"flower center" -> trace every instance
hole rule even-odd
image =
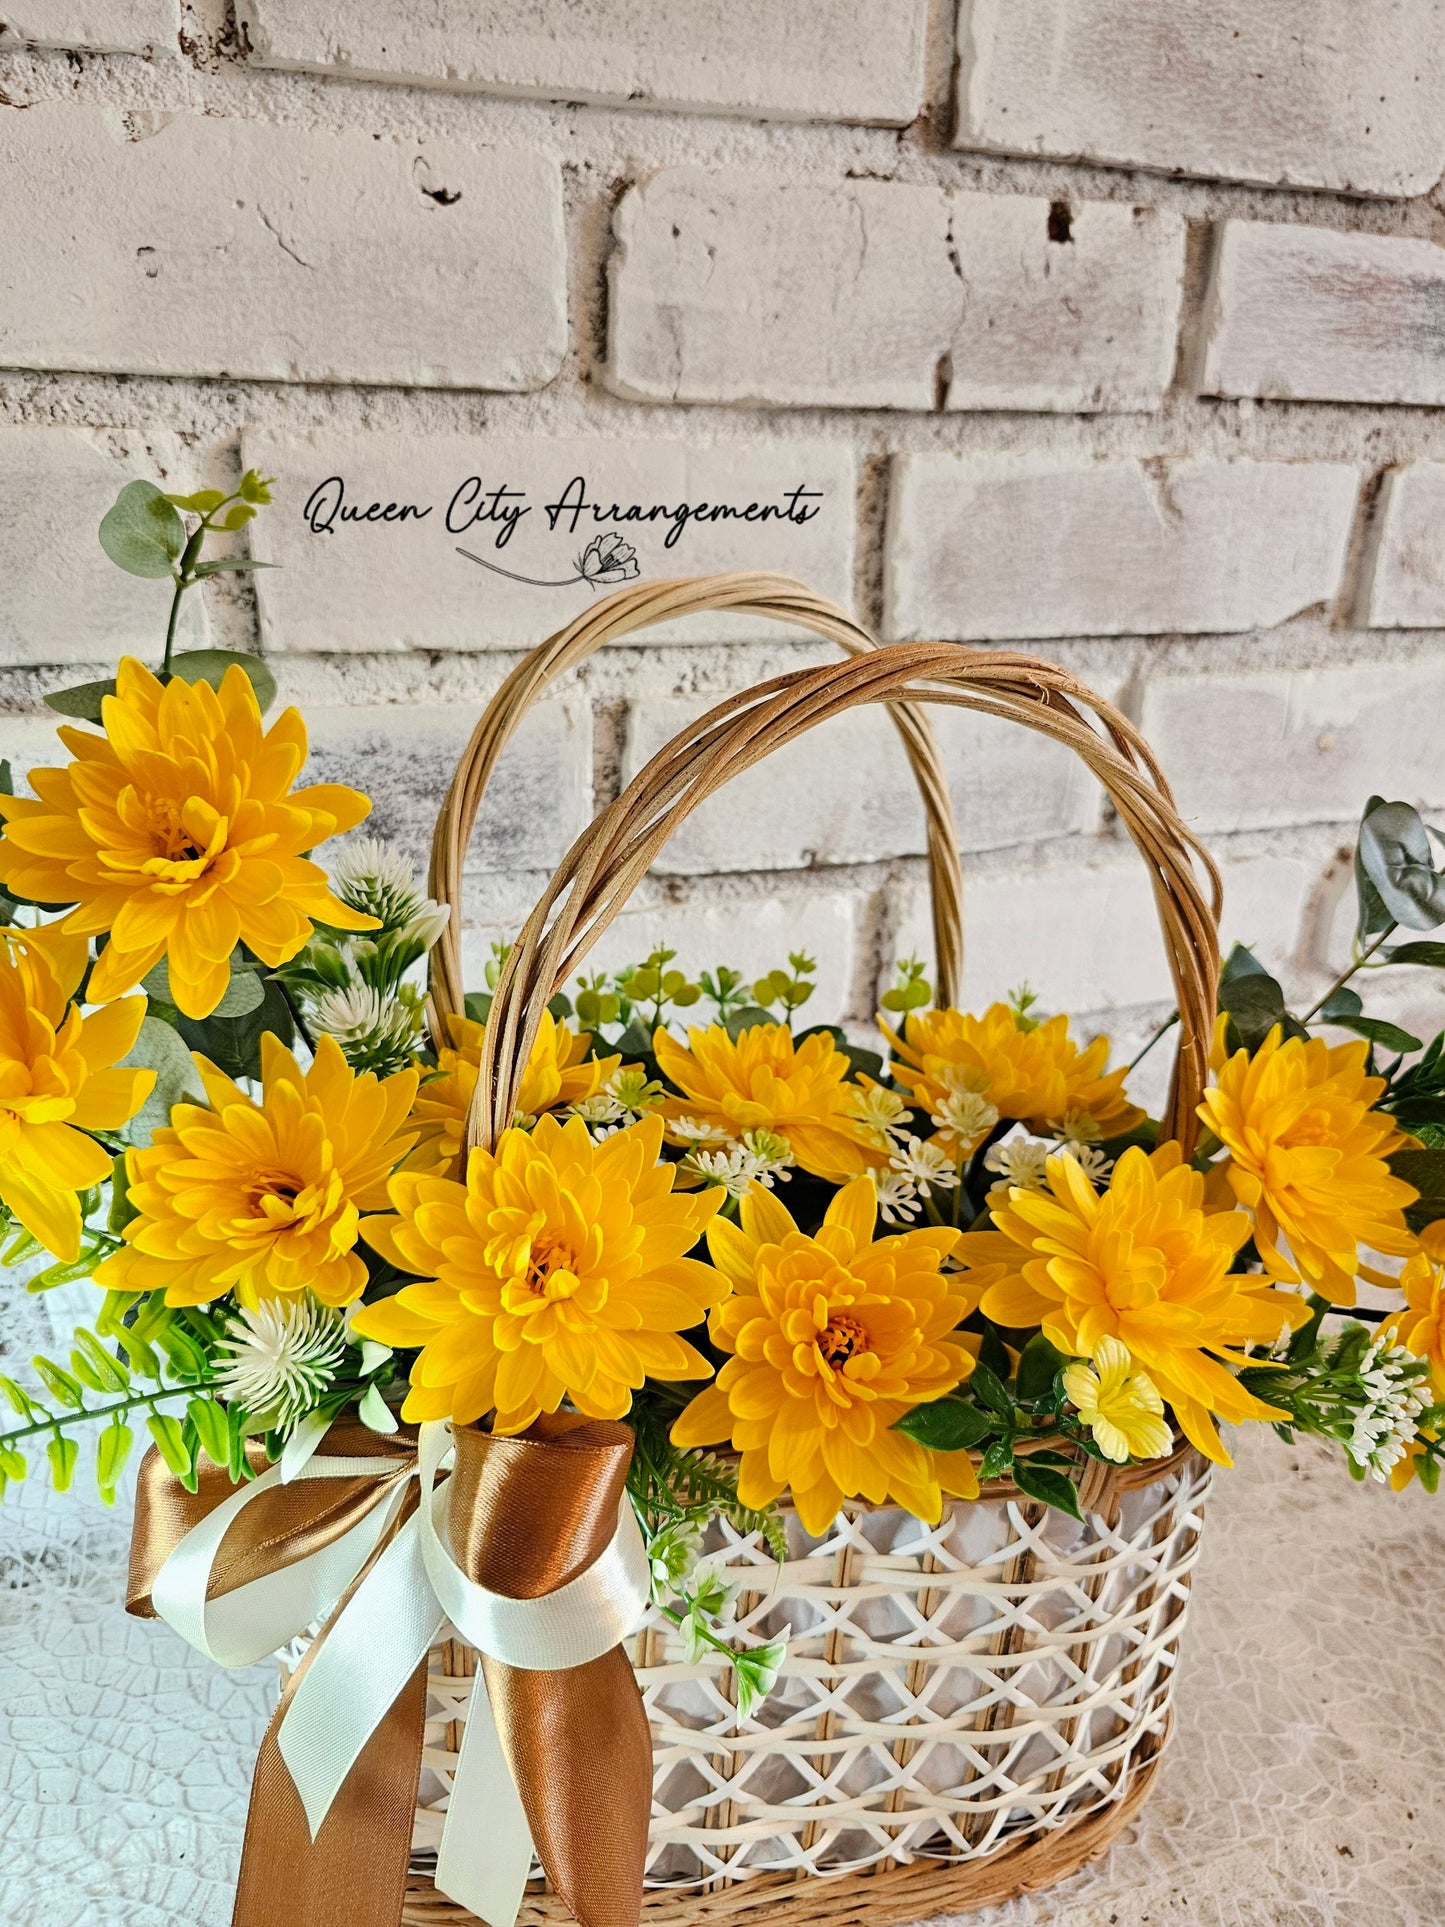
[[[193,862],[205,853],[196,847],[191,835],[184,826],[180,806],[170,797],[150,797],[147,802],[149,825],[155,841],[156,854],[169,861]]]
[[[527,1290],[536,1298],[546,1300],[570,1297],[579,1285],[576,1254],[562,1241],[544,1237],[532,1244],[523,1282]]]
[[[847,1313],[834,1313],[816,1342],[825,1361],[835,1369],[841,1369],[855,1354],[868,1350],[868,1335],[860,1321]]]

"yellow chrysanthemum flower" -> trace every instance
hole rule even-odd
[[[1362,1266],[1360,1247],[1405,1257],[1417,1249],[1401,1212],[1417,1195],[1413,1187],[1389,1174],[1386,1156],[1410,1141],[1387,1114],[1372,1109],[1386,1082],[1365,1072],[1369,1045],[1362,1041],[1331,1047],[1319,1038],[1283,1040],[1277,1025],[1253,1057],[1242,1049],[1224,1062],[1224,1017],[1215,1038],[1216,1085],[1205,1092],[1199,1115],[1230,1152],[1226,1175],[1237,1199],[1253,1213],[1255,1245],[1270,1275],[1286,1283],[1305,1283],[1335,1304],[1354,1304],[1357,1274],[1388,1284],[1393,1281]]]
[[[265,733],[252,685],[239,666],[228,668],[219,690],[178,680],[163,686],[141,663],[126,657],[118,669],[116,694],[103,699],[104,736],[67,726],[57,732],[75,759],[67,767],[31,770],[35,799],[0,796],[0,884],[32,902],[76,905],[61,925],[72,936],[111,935],[88,985],[91,1000],[107,1003],[134,986],[165,955],[174,1001],[192,1019],[210,1015],[227,989],[231,953],[242,940],[269,966],[294,958],[312,932],[312,918],[349,931],[378,927],[330,893],[323,870],[301,854],[360,821],[371,805],[358,791],[330,784],[289,790],[306,759],[307,737],[299,712],[288,708]]]
[[[891,1045],[893,1078],[910,1093],[914,1106],[944,1121],[933,1141],[955,1157],[972,1151],[1000,1117],[1025,1121],[1032,1130],[1053,1133],[1083,1119],[1103,1138],[1129,1131],[1145,1115],[1124,1097],[1125,1069],[1107,1073],[1108,1037],[1097,1037],[1081,1051],[1069,1034],[1067,1016],[1059,1015],[1028,1029],[1010,1006],[996,1002],[980,1017],[949,1008],[908,1013],[902,1037],[880,1019],[880,1027]]]
[[[1133,1146],[1118,1160],[1109,1189],[1101,1196],[1071,1156],[1048,1159],[1046,1192],[1011,1187],[1008,1205],[993,1211],[997,1231],[965,1234],[959,1250],[965,1262],[994,1269],[981,1296],[984,1315],[1008,1329],[1040,1326],[1051,1343],[1069,1356],[1090,1356],[1104,1336],[1116,1337],[1149,1374],[1190,1439],[1211,1459],[1230,1464],[1209,1413],[1234,1421],[1286,1417],[1245,1391],[1225,1365],[1247,1362],[1233,1348],[1247,1341],[1274,1342],[1285,1322],[1298,1326],[1309,1317],[1306,1301],[1259,1278],[1230,1272],[1234,1255],[1250,1234],[1250,1220],[1242,1211],[1208,1212],[1202,1175],[1183,1163],[1176,1143],[1149,1154]]]
[[[1146,1373],[1134,1371],[1129,1349],[1117,1338],[1106,1333],[1094,1346],[1090,1363],[1077,1361],[1065,1367],[1062,1376],[1065,1391],[1104,1457],[1121,1464],[1132,1458],[1145,1460],[1165,1457],[1173,1450],[1173,1434],[1163,1416],[1164,1408],[1160,1392]]]
[[[460,1170],[466,1122],[476,1085],[485,1025],[454,1015],[447,1025],[452,1044],[438,1052],[439,1075],[428,1077],[419,1087],[410,1123],[419,1130],[418,1141],[406,1168],[454,1177]],[[588,1061],[591,1035],[555,1021],[547,1011],[528,1060],[518,1098],[517,1113],[529,1123],[547,1112],[591,1098],[621,1064],[620,1055]]]
[[[851,1062],[827,1034],[813,1034],[796,1043],[785,1025],[761,1024],[742,1030],[735,1042],[721,1025],[689,1029],[686,1050],[662,1028],[655,1033],[654,1048],[662,1075],[686,1095],[663,1105],[663,1117],[690,1119],[720,1127],[730,1138],[741,1139],[745,1132],[761,1130],[784,1137],[799,1167],[839,1185],[886,1161],[855,1113],[856,1087],[848,1084]]]
[[[716,1218],[707,1232],[712,1258],[733,1291],[708,1320],[713,1343],[733,1354],[710,1386],[694,1398],[672,1427],[674,1443],[693,1447],[728,1441],[742,1454],[738,1489],[744,1505],[762,1508],[788,1488],[807,1532],[824,1534],[846,1498],[891,1499],[931,1523],[940,1518],[943,1492],[973,1498],[980,1488],[969,1453],[934,1453],[891,1428],[911,1407],[944,1396],[973,1371],[974,1357],[956,1328],[977,1302],[964,1278],[940,1270],[960,1235],[946,1228],[913,1230],[874,1242],[877,1201],[872,1179],[862,1176],[837,1193],[816,1236],[805,1236],[773,1194],[756,1186],[741,1201],[741,1228]]]
[[[1406,1306],[1387,1321],[1382,1334],[1418,1357],[1430,1360],[1430,1380],[1435,1402],[1445,1402],[1445,1288],[1445,1267],[1422,1250],[1413,1255],[1402,1269],[1397,1282],[1406,1299]]]
[[[165,1291],[167,1304],[182,1306],[214,1302],[230,1291],[247,1308],[274,1296],[309,1289],[324,1305],[344,1306],[360,1296],[369,1274],[355,1248],[362,1212],[386,1208],[386,1180],[412,1142],[404,1122],[416,1089],[417,1073],[409,1069],[386,1079],[352,1072],[334,1038],[323,1036],[308,1070],[269,1033],[262,1039],[262,1096],[259,1103],[202,1057],[195,1056],[211,1108],[182,1102],[148,1148],[128,1152],[129,1197],[140,1214],[124,1230],[125,1245],[96,1271],[97,1284],[126,1291]]]
[[[494,1154],[478,1149],[469,1158],[467,1183],[402,1171],[392,1179],[389,1195],[398,1215],[367,1220],[363,1235],[391,1262],[425,1280],[366,1308],[352,1321],[355,1332],[401,1349],[421,1348],[402,1415],[412,1421],[442,1418],[468,1424],[495,1407],[494,1431],[516,1434],[566,1399],[589,1417],[620,1419],[646,1378],[678,1380],[710,1376],[711,1366],[679,1333],[699,1324],[728,1287],[721,1273],[687,1255],[724,1197],[716,1188],[693,1196],[673,1193],[674,1166],[659,1162],[663,1124],[650,1117],[595,1144],[580,1117],[561,1125],[549,1115],[531,1132],[506,1130]]]
[[[112,1155],[87,1132],[119,1129],[139,1111],[155,1084],[154,1071],[114,1068],[134,1045],[147,1005],[141,996],[84,1015],[71,1000],[84,974],[88,944],[51,926],[35,930],[0,929],[0,1202],[53,1255],[68,1262],[78,1257],[82,1227],[78,1195],[111,1175]]]

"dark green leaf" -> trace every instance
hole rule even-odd
[[[1041,1331],[1028,1341],[1021,1354],[1016,1379],[1017,1398],[1022,1402],[1033,1405],[1050,1399],[1054,1392],[1057,1373],[1069,1362],[1067,1357],[1058,1351]]]
[[[1402,1149],[1390,1155],[1388,1162],[1392,1175],[1413,1186],[1419,1194],[1418,1202],[1406,1208],[1407,1221],[1415,1231],[1445,1215],[1445,1149]]]
[[[489,1015],[492,1002],[492,994],[485,992],[467,992],[464,997],[464,1012],[466,1017],[473,1022],[485,1024]]]
[[[1263,969],[1254,969],[1221,981],[1219,992],[1219,1008],[1228,1014],[1245,1048],[1252,1052],[1258,1050],[1274,1026],[1280,1025],[1286,1037],[1305,1034],[1287,1010],[1281,985]]]
[[[273,980],[266,981],[262,1003],[240,1017],[213,1016],[197,1021],[181,1015],[178,1019],[179,1034],[192,1049],[206,1056],[229,1077],[259,1077],[261,1068],[261,1038],[267,1031],[288,1047],[295,1034],[289,1006],[279,985]]]
[[[1419,813],[1404,802],[1380,802],[1364,816],[1359,833],[1359,858],[1390,919],[1411,929],[1430,930],[1445,922],[1445,878],[1435,868],[1429,834]]]
[[[1394,947],[1384,953],[1388,962],[1410,964],[1445,969],[1445,943],[1427,940],[1418,940]]]
[[[992,1372],[997,1380],[1004,1382],[1010,1377],[1013,1367],[1008,1349],[992,1324],[984,1326],[977,1356],[978,1364]]]
[[[99,542],[110,559],[126,572],[144,578],[169,577],[186,543],[185,527],[177,511],[158,488],[146,481],[135,481],[124,487],[99,526]]]
[[[893,1428],[932,1450],[948,1452],[970,1448],[979,1444],[995,1430],[996,1421],[963,1399],[946,1398],[912,1408]]]
[[[11,765],[8,759],[2,759],[0,763],[0,793],[9,796],[14,794],[13,779]]]
[[[1236,943],[1221,966],[1220,977],[1221,983],[1248,976],[1262,976],[1268,978],[1270,974],[1246,946]]]
[[[1387,931],[1393,920],[1368,875],[1363,860],[1358,836],[1353,860],[1357,894],[1357,935],[1364,940]],[[1384,799],[1373,794],[1367,801],[1362,817],[1362,825],[1374,810],[1383,804]]]
[[[218,689],[228,669],[239,667],[251,682],[259,708],[264,713],[276,699],[276,683],[269,666],[260,658],[252,654],[217,650],[199,650],[180,653],[172,658],[172,677],[190,683],[205,682]]]
[[[1014,1462],[1013,1472],[1014,1480],[1021,1492],[1078,1520],[1082,1520],[1076,1487],[1066,1475],[1052,1468],[1032,1465],[1028,1459],[1020,1458]]]
[[[1346,986],[1333,991],[1321,1006],[1318,1015],[1323,1021],[1334,1022],[1360,1015],[1364,1005],[1358,993]]]
[[[572,1002],[565,992],[558,992],[549,1001],[547,1007],[548,1011],[555,1020],[560,1022],[565,1020],[573,1014]]]
[[[736,1041],[743,1030],[761,1025],[777,1025],[776,1015],[755,1004],[747,1006],[728,1015],[725,1026],[730,1037]]]
[[[1384,1048],[1399,1052],[1408,1052],[1421,1049],[1421,1040],[1397,1026],[1382,1020],[1358,1016],[1336,1016],[1332,1020],[1337,1026],[1355,1033]]]
[[[1002,1417],[1011,1418],[1015,1406],[1004,1384],[992,1369],[980,1360],[975,1366],[967,1381],[971,1394],[984,1405]]]
[[[1013,1461],[1014,1441],[1011,1435],[995,1441],[986,1451],[981,1462],[978,1475],[982,1482],[1001,1477],[1008,1471]]]
[[[104,697],[115,694],[115,679],[109,679],[87,683],[49,694],[44,698],[47,705],[61,714],[99,724],[103,721],[101,704]]]

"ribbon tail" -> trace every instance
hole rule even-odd
[[[436,1868],[436,1889],[492,1927],[515,1927],[534,1855],[532,1834],[513,1773],[498,1734],[483,1673],[475,1678]]]
[[[293,1695],[290,1684],[269,1724],[255,1770],[232,1927],[389,1927],[398,1927],[403,1907],[427,1703],[426,1664],[423,1659],[386,1712],[348,1776],[344,1796],[332,1806],[314,1841],[303,1805],[279,1747],[279,1732]]]

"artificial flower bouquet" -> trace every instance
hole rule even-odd
[[[64,758],[0,801],[3,1262],[28,1267],[30,1290],[92,1276],[97,1310],[64,1359],[35,1358],[35,1384],[0,1378],[14,1420],[0,1438],[0,1478],[21,1479],[38,1448],[64,1490],[90,1431],[99,1490],[111,1499],[138,1431],[152,1441],[141,1501],[163,1488],[191,1533],[265,1487],[269,1502],[321,1471],[342,1482],[421,1461],[420,1558],[459,1627],[472,1599],[509,1594],[495,1574],[454,1606],[437,1573],[430,1479],[480,1438],[500,1466],[517,1445],[622,1440],[616,1474],[655,1623],[674,1629],[684,1661],[723,1669],[737,1719],[752,1721],[787,1663],[789,1627],[749,1637],[716,1551],[743,1542],[785,1563],[866,1508],[891,1508],[930,1527],[1004,1489],[1025,1518],[1084,1523],[1092,1468],[1120,1468],[1139,1487],[1194,1454],[1227,1465],[1219,1420],[1330,1440],[1353,1475],[1437,1488],[1445,1413],[1445,1050],[1365,1013],[1359,988],[1397,965],[1445,967],[1445,944],[1408,935],[1445,924],[1445,885],[1426,826],[1408,805],[1371,799],[1360,827],[1355,953],[1328,995],[1300,1015],[1248,950],[1226,961],[1196,1142],[1188,1150],[1130,1099],[1129,1073],[1026,989],[976,1015],[935,999],[921,962],[903,962],[869,1037],[808,1020],[815,966],[802,952],[755,982],[722,965],[691,978],[663,948],[628,968],[577,976],[540,1013],[504,1129],[476,1143],[494,993],[511,975],[504,947],[462,1009],[429,1019],[422,970],[453,916],[383,844],[345,838],[370,808],[355,789],[300,783],[307,734],[294,708],[266,722],[275,684],[260,659],[172,648],[181,597],[208,573],[257,565],[204,552],[212,531],[239,528],[270,498],[266,479],[248,472],[236,492],[174,497],[133,482],[101,525],[101,543],[123,569],[172,581],[171,620],[157,671],[126,658],[111,681],[57,694]],[[372,1539],[290,1632],[375,1582],[417,1501],[388,1481]],[[206,1625],[217,1569],[192,1575],[191,1626]],[[546,1815],[523,1786],[529,1822],[550,1873]],[[536,1533],[556,1490],[533,1484]],[[586,1879],[559,1885],[584,1920]]]

